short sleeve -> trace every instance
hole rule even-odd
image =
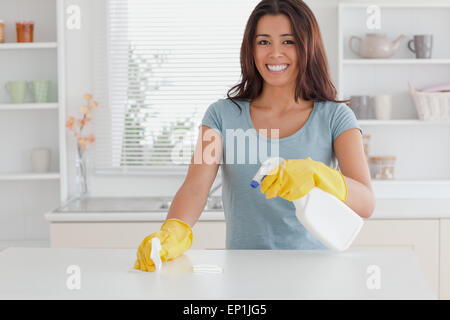
[[[349,129],[355,128],[359,129],[359,130],[362,135],[362,131],[353,110],[344,103],[340,103],[337,107],[333,115],[331,122],[331,130],[333,141],[334,142],[341,133]]]
[[[202,125],[203,125],[207,126],[213,129],[222,136],[222,120],[219,114],[218,106],[218,102],[215,102],[208,107],[202,119],[200,127]]]

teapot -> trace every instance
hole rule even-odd
[[[350,50],[359,56],[365,58],[388,58],[394,54],[398,51],[401,40],[407,36],[401,35],[391,42],[385,34],[377,33],[368,33],[364,39],[357,36],[351,36],[349,40],[349,44]],[[358,50],[353,48],[353,40],[358,40],[359,44]]]

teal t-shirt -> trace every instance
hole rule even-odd
[[[254,189],[250,186],[252,179],[265,159],[272,156],[279,156],[285,159],[301,159],[309,157],[337,169],[338,165],[333,146],[334,141],[343,131],[353,128],[361,129],[353,112],[346,104],[327,101],[315,101],[313,109],[303,127],[292,135],[278,139],[269,139],[257,132],[252,123],[249,111],[249,101],[234,99],[240,106],[243,112],[229,99],[220,99],[208,107],[201,124],[216,130],[222,136],[223,150],[221,163],[222,183],[222,198],[226,223],[226,249],[269,249],[280,250],[284,249],[297,250],[327,249],[323,244],[308,232],[296,217],[294,204],[278,196],[268,200],[259,188]]]

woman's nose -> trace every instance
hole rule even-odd
[[[275,45],[273,46],[272,47],[272,51],[271,49],[270,55],[274,57],[282,56],[283,54],[283,48],[281,46],[277,46]]]

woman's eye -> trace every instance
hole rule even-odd
[[[267,40],[261,40],[261,41],[257,43],[263,45],[265,44],[262,42],[267,42]],[[287,40],[283,42],[289,42],[290,44],[294,44],[294,42],[290,40]]]

